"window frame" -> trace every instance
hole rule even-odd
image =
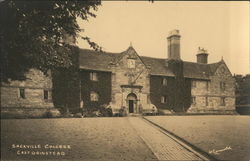
[[[192,88],[196,88],[196,80],[192,80],[192,86],[191,84]]]
[[[90,80],[93,81],[98,81],[98,76],[97,72],[90,72]]]
[[[161,96],[161,99],[160,100],[162,104],[166,104],[167,102],[167,96]]]
[[[26,93],[25,95],[26,91],[25,93],[25,88],[19,88],[19,98],[24,99],[26,99]]]
[[[162,84],[163,86],[167,86],[168,81],[167,78],[162,78]]]
[[[226,106],[226,97],[221,97],[220,100],[220,106]]]
[[[127,61],[127,65],[129,69],[134,69],[135,67],[135,59],[131,58],[128,58]]]
[[[147,94],[147,103],[150,104],[151,103],[150,94]]]
[[[223,81],[221,81],[220,84],[220,90],[224,92],[226,88],[226,83]]]
[[[196,105],[196,96],[192,96],[191,99],[191,103],[192,105]]]
[[[90,101],[93,102],[98,102],[99,101],[99,97],[100,97],[98,93],[99,92],[91,91],[90,94]]]
[[[44,89],[43,92],[43,99],[45,100],[49,100],[49,90]],[[46,93],[47,93],[47,94],[46,95]],[[46,97],[47,97],[47,98],[46,99]]]
[[[206,81],[206,90],[209,91],[210,86],[210,82],[208,81]]]
[[[209,104],[208,97],[205,97],[205,106],[209,106]]]

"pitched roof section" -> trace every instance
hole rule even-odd
[[[80,49],[79,60],[79,68],[82,69],[94,70],[107,71],[111,71],[109,67],[109,64],[113,62],[114,58],[115,59],[121,54],[115,53],[99,52],[97,51],[85,49]]]
[[[125,51],[120,53],[116,53],[100,52],[92,50],[86,49],[80,49],[79,61],[79,65],[80,69],[103,71],[111,72],[110,65],[111,64],[115,64],[128,50]],[[221,61],[216,63],[210,64],[204,64],[184,61],[183,67],[184,77],[188,78],[201,79],[209,79],[209,76],[213,75],[218,67],[224,62]],[[154,58],[150,57],[140,56],[140,57],[143,62],[149,69],[151,75],[173,76],[174,76],[173,72],[168,68],[166,66],[166,59]]]
[[[209,64],[203,64],[199,63],[189,62],[184,61],[183,66],[183,71],[184,77],[190,78],[203,79],[209,79],[209,77],[211,74]]]
[[[168,68],[166,66],[166,59],[162,59],[149,57],[141,56],[142,61],[144,62],[149,69],[151,75],[155,75],[170,76],[174,76],[173,72]]]
[[[209,64],[210,70],[212,75],[213,74],[214,74],[219,66],[224,63],[226,63],[222,60],[216,63]]]

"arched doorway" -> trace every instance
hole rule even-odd
[[[137,102],[137,96],[133,93],[129,93],[131,94],[128,94],[127,99],[128,101],[128,105],[129,113],[134,113],[136,104]]]

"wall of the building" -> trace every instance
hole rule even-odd
[[[181,87],[177,84],[176,79],[175,77],[154,76],[153,76],[151,76],[150,81],[150,94],[151,102],[159,108],[164,109],[172,110],[178,112],[185,112],[190,106],[190,95],[191,97],[190,80],[188,79],[184,79],[184,82]],[[161,96],[166,96],[167,98],[167,102],[165,103],[161,103]],[[178,98],[180,97],[178,93],[176,92],[180,89],[178,88],[183,88],[181,90],[183,94],[182,98]],[[163,77],[167,79],[167,84],[166,86],[162,84]],[[181,106],[178,108],[177,110],[177,106]]]
[[[130,93],[134,93],[137,97],[137,101],[135,107],[135,112],[140,106],[142,107],[144,111],[149,110],[152,108],[149,100],[149,91],[150,85],[149,80],[150,82],[149,73],[147,67],[143,63],[139,57],[133,49],[130,49],[127,54],[122,57],[115,65],[111,66],[112,74],[112,100],[111,105],[115,112],[120,111],[118,110],[122,107],[126,107],[128,111],[128,102],[127,97]],[[128,68],[128,58],[132,58],[131,57],[135,60],[135,68]],[[126,85],[129,87],[124,87],[124,85]]]
[[[153,104],[158,108],[164,109],[168,109],[170,110],[174,108],[175,107],[171,107],[171,105],[174,100],[172,99],[175,99],[170,97],[172,96],[171,93],[175,91],[170,90],[172,89],[170,88],[174,86],[174,81],[175,81],[174,77],[155,76],[154,76],[151,76],[150,79],[150,97],[152,104]],[[165,103],[161,103],[161,98],[162,96],[166,96],[167,98],[167,102]],[[167,80],[167,85],[163,85],[162,82],[162,81],[165,77]]]
[[[221,65],[217,70],[214,75],[209,78],[212,79],[208,81],[202,80],[191,80],[196,82],[196,87],[192,87],[191,93],[193,98],[194,96],[196,101],[192,104],[190,109],[187,111],[191,113],[196,112],[218,112],[227,113],[235,112],[235,81],[231,74],[225,66],[226,65]],[[225,90],[221,89],[221,82],[225,82]],[[225,98],[225,105],[221,104],[221,98]],[[206,100],[207,97],[207,102]]]
[[[94,110],[101,106],[106,104],[107,105],[110,103],[111,99],[111,72],[94,71],[88,70],[82,70],[80,71],[81,91],[81,97],[83,101],[84,105],[84,108],[86,108]],[[91,91],[96,92],[99,96],[98,101],[91,101],[90,98]],[[90,78],[90,73],[93,72],[97,73],[98,80],[96,81],[92,81]]]
[[[48,75],[50,76],[45,76],[41,71],[34,69],[30,69],[25,75],[27,79],[23,81],[13,80],[14,81],[10,80],[8,83],[2,82],[1,85],[1,108],[46,108],[53,107],[52,99],[51,95],[52,91],[52,84],[50,74]],[[25,98],[21,98],[19,91],[19,89],[24,89],[25,91]],[[49,91],[48,100],[44,99],[44,90],[48,90]]]
[[[52,73],[53,93],[52,93],[54,105],[57,108],[62,109],[63,112],[66,112],[68,110],[72,112],[77,112],[78,109],[79,111],[80,103],[80,85],[79,74],[79,70],[73,67],[72,68],[66,69],[62,68],[57,70],[53,70]]]

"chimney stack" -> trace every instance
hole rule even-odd
[[[168,38],[167,36],[168,46],[168,58],[171,59],[179,60],[181,59],[180,56],[180,37],[181,37],[179,33],[179,30],[174,30],[170,32]]]
[[[199,46],[198,50],[198,54],[196,55],[197,57],[197,63],[207,64],[208,62],[208,55],[207,50],[203,49],[205,48],[200,48]]]

